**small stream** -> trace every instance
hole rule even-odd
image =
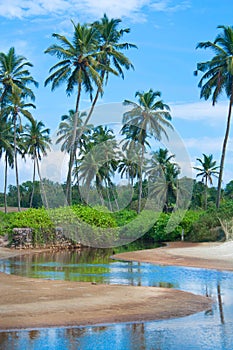
[[[74,281],[84,281],[109,284],[122,284],[140,286],[159,286],[178,289],[211,297],[215,300],[211,310],[183,318],[161,321],[128,323],[82,327],[53,328],[0,332],[0,350],[42,350],[46,349],[53,350],[64,349],[97,350],[173,350],[187,349],[198,350],[233,350],[233,272],[171,266],[163,266],[134,262],[125,262],[109,259],[113,252],[112,250],[93,249],[86,249],[79,252],[72,252],[46,253],[22,256],[0,261],[0,271],[7,273],[36,278],[69,280]]]

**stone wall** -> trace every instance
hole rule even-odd
[[[33,239],[33,230],[30,228],[14,228],[13,231],[12,240],[10,246],[13,248],[21,249],[34,248],[49,248],[54,250],[67,249],[74,249],[81,248],[81,244],[79,243],[75,243],[70,239],[65,236],[63,232],[63,228],[57,227],[55,231],[55,233],[51,240],[45,239],[43,243],[39,244],[38,242],[34,244]]]

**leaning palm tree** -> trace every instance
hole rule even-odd
[[[18,168],[17,155],[18,151],[17,146],[19,145],[19,141],[17,141],[18,135],[22,130],[22,119],[20,118],[24,117],[32,122],[34,120],[32,115],[28,110],[29,107],[35,108],[35,105],[31,103],[25,103],[21,95],[17,93],[14,93],[10,95],[8,100],[9,104],[8,106],[4,108],[6,115],[7,115],[11,118],[13,126],[14,132],[14,164],[15,168],[16,184],[17,188],[18,204],[18,211],[22,210],[21,209],[20,198],[20,192],[19,179]]]
[[[43,190],[43,185],[40,171],[39,162],[42,158],[42,156],[46,156],[48,150],[50,150],[51,139],[49,135],[50,133],[50,129],[44,127],[44,123],[41,121],[37,122],[37,121],[32,119],[30,124],[26,124],[24,131],[23,136],[25,143],[25,151],[27,155],[30,155],[33,161],[33,178],[32,180],[33,184],[32,191],[30,199],[30,208],[32,207],[34,194],[35,185],[36,169],[37,167],[37,171],[39,178]],[[44,192],[44,199],[47,200]]]
[[[35,99],[34,94],[31,89],[27,87],[30,83],[37,87],[38,83],[34,80],[27,68],[34,66],[29,62],[28,62],[24,56],[16,55],[14,47],[11,47],[6,54],[2,52],[0,54],[0,83],[2,86],[0,98],[0,102],[1,106],[5,103],[5,98],[6,100],[8,94],[15,93],[15,92],[20,93],[24,96],[26,96],[33,100]]]
[[[142,176],[145,151],[145,146],[147,137],[152,136],[156,139],[160,141],[163,135],[168,137],[166,129],[172,127],[170,123],[171,118],[169,106],[163,102],[160,98],[162,92],[150,90],[146,92],[141,92],[137,91],[134,97],[138,97],[138,103],[127,100],[124,101],[124,105],[132,107],[132,109],[124,113],[123,118],[123,130],[129,126],[129,130],[131,128],[135,129],[134,133],[132,134],[133,140],[141,144],[142,149],[140,162],[141,170],[140,172],[141,174],[139,181],[139,191],[138,212],[142,211],[141,210],[142,182]],[[139,131],[136,131],[137,127]]]
[[[69,41],[65,36],[58,34],[52,34],[57,39],[59,44],[51,45],[45,52],[58,58],[59,62],[50,68],[50,75],[45,82],[45,86],[51,83],[52,85],[52,91],[65,82],[67,84],[66,91],[69,96],[77,87],[74,125],[72,141],[70,152],[71,158],[67,174],[67,185],[66,194],[68,203],[71,203],[71,182],[72,168],[75,157],[75,144],[77,137],[78,114],[82,88],[90,95],[92,101],[93,83],[102,91],[102,81],[99,72],[103,67],[96,57],[96,53],[98,49],[98,37],[96,29],[85,24],[83,25],[79,24],[75,25],[72,21],[74,28],[73,40]]]
[[[203,154],[203,160],[199,158],[197,158],[197,160],[201,165],[201,167],[193,167],[194,169],[199,171],[196,176],[198,177],[200,176],[202,177],[202,181],[205,185],[205,211],[207,208],[207,198],[208,182],[212,185],[213,183],[212,176],[217,177],[218,177],[219,172],[216,170],[220,167],[218,166],[216,166],[216,161],[213,160],[213,156],[212,154],[208,156],[205,154]]]
[[[221,192],[225,158],[230,129],[233,100],[233,62],[232,58],[233,54],[233,27],[220,25],[216,28],[222,29],[222,33],[218,34],[214,41],[200,42],[196,47],[205,49],[210,48],[215,53],[211,60],[197,64],[197,69],[195,72],[196,76],[199,70],[203,75],[198,85],[201,89],[200,97],[208,100],[212,95],[212,103],[215,104],[224,90],[229,100],[229,105],[228,112],[226,129],[222,147],[222,151],[220,165],[220,170],[219,174],[217,192],[216,207],[218,208],[220,204]]]

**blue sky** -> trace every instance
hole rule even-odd
[[[50,92],[50,86],[44,87],[44,82],[48,75],[49,68],[56,63],[56,59],[44,53],[45,49],[56,41],[52,38],[52,33],[64,34],[69,38],[72,34],[71,18],[74,22],[90,22],[102,17],[105,11],[110,18],[122,17],[122,28],[131,27],[131,33],[125,36],[125,41],[131,42],[137,45],[139,49],[132,49],[125,53],[129,56],[135,67],[134,71],[125,72],[125,79],[111,77],[99,105],[104,104],[120,103],[125,99],[133,100],[136,90],[145,91],[151,88],[162,92],[162,99],[171,107],[172,122],[176,131],[180,136],[190,157],[191,165],[196,165],[196,157],[202,157],[202,153],[212,154],[219,163],[228,105],[227,99],[224,94],[216,106],[212,108],[211,101],[200,101],[200,91],[197,85],[200,78],[193,75],[197,63],[209,59],[213,52],[195,49],[198,42],[202,41],[213,40],[219,32],[218,25],[233,25],[232,19],[233,7],[232,0],[188,0],[184,1],[170,0],[128,0],[124,2],[117,0],[42,0],[38,1],[24,0],[0,0],[0,26],[1,32],[0,51],[6,52],[14,45],[17,54],[25,56],[33,65],[32,74],[39,83],[39,88],[35,90],[36,98],[36,109],[33,114],[35,118],[44,122],[54,133],[60,121],[60,117],[74,107],[75,95],[68,98],[65,93],[65,85],[54,91]],[[224,175],[224,185],[233,178],[233,144],[231,131],[231,138],[229,142]],[[32,166],[30,162],[21,165],[21,181],[31,177]],[[89,105],[87,96],[83,96],[82,108],[87,109]],[[110,115],[108,120],[113,123],[121,121]],[[100,116],[98,123],[104,123]],[[2,183],[3,165],[0,177]],[[14,183],[14,176],[9,182]]]

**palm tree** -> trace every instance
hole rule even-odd
[[[18,167],[17,156],[18,150],[17,146],[19,146],[19,140],[17,143],[17,137],[18,132],[22,131],[22,127],[21,116],[25,117],[32,122],[33,122],[33,118],[31,114],[28,110],[29,107],[35,108],[35,105],[31,103],[25,103],[21,95],[17,93],[13,93],[9,96],[8,100],[10,104],[4,108],[6,115],[7,115],[11,117],[14,131],[14,161],[15,171],[16,181],[18,200],[18,211],[22,210],[21,209],[20,198],[20,191],[19,180]],[[18,124],[19,121],[19,126]]]
[[[200,172],[196,175],[197,177],[202,176],[202,181],[205,185],[205,211],[207,208],[207,196],[208,182],[212,185],[213,183],[212,176],[217,177],[217,173],[218,175],[220,173],[216,170],[220,167],[218,166],[216,166],[216,161],[213,160],[213,156],[212,154],[208,156],[205,154],[203,154],[203,160],[199,158],[197,158],[197,160],[201,165],[201,167],[192,167]]]
[[[141,92],[137,91],[134,97],[138,97],[138,103],[127,100],[123,101],[125,106],[130,106],[133,108],[131,110],[124,113],[123,118],[123,131],[129,127],[129,131],[133,129],[132,135],[132,139],[138,143],[140,143],[142,148],[140,163],[141,171],[140,169],[139,190],[138,212],[142,211],[141,210],[142,180],[143,167],[146,141],[147,137],[152,136],[156,139],[160,141],[163,133],[168,138],[166,128],[172,128],[172,127],[169,121],[171,120],[170,110],[169,106],[164,103],[160,98],[161,96],[161,92],[150,89],[148,92]]]
[[[44,128],[45,124],[41,121],[37,122],[37,121],[32,119],[30,124],[26,124],[24,132],[22,136],[24,137],[26,154],[30,155],[33,161],[33,178],[32,180],[33,184],[31,196],[30,201],[30,208],[32,207],[35,185],[36,169],[37,167],[37,171],[41,184],[43,190],[43,185],[39,165],[39,161],[41,161],[42,157],[47,155],[47,150],[50,150],[51,139],[49,135],[50,133],[50,129]],[[44,199],[47,200],[44,192]]]
[[[59,34],[52,34],[58,40],[59,44],[51,45],[45,52],[57,57],[59,62],[50,68],[50,75],[45,82],[45,86],[50,83],[52,84],[52,91],[63,83],[67,83],[66,91],[69,96],[77,87],[77,92],[73,134],[70,152],[71,156],[70,157],[71,161],[69,165],[67,176],[67,187],[66,192],[68,204],[71,200],[71,182],[72,168],[75,157],[75,143],[78,135],[77,134],[78,115],[82,86],[90,95],[91,100],[92,98],[93,88],[92,81],[102,92],[102,81],[99,72],[103,67],[96,57],[96,53],[98,48],[98,37],[96,29],[85,24],[83,25],[79,24],[75,25],[72,21],[74,28],[73,41],[71,42],[66,37]]]
[[[172,154],[170,156],[168,149],[159,148],[159,150],[152,153],[148,170],[148,173],[153,184],[151,192],[155,194],[162,199],[164,199],[164,211],[168,210],[175,197],[177,189],[177,178],[180,173],[180,170],[177,164],[170,161],[176,156]]]
[[[117,209],[119,209],[115,194],[114,193],[114,186],[112,180],[111,182],[111,177],[114,176],[115,172],[117,169],[119,158],[119,154],[117,144],[113,130],[105,126],[106,127],[101,126],[97,126],[93,131],[92,137],[94,145],[98,145],[99,152],[103,154],[104,163],[102,165],[100,169],[100,174],[102,174],[102,180],[105,184],[105,189],[108,199],[109,207],[111,211],[112,209],[111,197],[113,197],[115,201]]]
[[[74,169],[74,174],[79,184],[82,180],[82,187],[87,190],[86,201],[88,205],[89,201],[89,197],[91,186],[92,181],[94,180],[98,191],[100,196],[101,204],[104,205],[104,199],[102,193],[102,187],[103,175],[101,172],[102,167],[104,162],[103,155],[95,146],[91,151],[89,147],[84,151],[82,151],[82,157],[79,161],[79,165]]]
[[[87,189],[90,189],[91,183],[94,179],[99,194],[102,205],[104,205],[104,192],[107,195],[110,209],[112,210],[111,197],[111,193],[116,203],[116,207],[118,205],[115,197],[113,188],[114,188],[111,178],[115,173],[118,163],[118,152],[115,137],[113,130],[107,127],[97,126],[93,130],[89,138],[88,142],[84,144],[84,147],[81,152],[83,156],[79,161],[79,166],[75,167],[74,173],[77,180],[82,180]],[[90,198],[87,196],[88,200]]]
[[[7,187],[7,182],[8,164],[12,169],[14,164],[13,150],[14,146],[13,145],[13,136],[12,125],[9,121],[5,121],[4,118],[0,118],[0,159],[4,153],[5,155],[5,161],[4,182],[4,201],[5,213],[7,213],[7,193],[6,195]]]
[[[57,133],[58,139],[57,137],[56,144],[61,143],[61,151],[69,153],[70,151],[73,138],[73,132],[75,120],[75,112],[72,108],[67,115],[62,115],[61,117],[61,121],[59,125],[59,129]],[[76,137],[75,144],[75,149],[79,148],[81,153],[81,150],[83,146],[83,144],[87,138],[87,134],[89,133],[92,127],[92,125],[90,125],[86,126],[84,130],[83,127],[83,119],[86,115],[85,111],[84,113],[79,113],[77,123],[77,134],[82,128],[83,133],[80,138],[79,141]]]
[[[35,99],[34,93],[27,86],[28,84],[32,84],[37,87],[38,83],[34,80],[29,71],[26,67],[32,67],[33,65],[27,61],[25,57],[18,55],[16,55],[14,47],[11,47],[7,54],[0,52],[0,83],[2,84],[2,88],[0,97],[0,101],[1,107],[6,99],[8,94],[15,93],[15,92],[20,93],[24,96],[28,97],[33,100]]]
[[[103,84],[107,84],[109,76],[109,72],[120,76],[124,79],[124,73],[123,69],[129,70],[130,68],[134,69],[132,62],[120,51],[126,49],[133,48],[137,48],[137,46],[133,44],[126,42],[122,43],[120,41],[124,34],[130,33],[130,28],[120,29],[119,31],[118,27],[122,21],[120,18],[114,19],[109,19],[105,13],[100,21],[95,21],[91,26],[96,29],[98,34],[98,61],[102,64],[102,68],[100,72],[101,79]],[[95,106],[100,94],[104,92],[98,87],[85,123],[86,124],[88,123],[93,112]],[[114,66],[114,70],[110,68]]]
[[[222,33],[218,34],[214,41],[200,42],[196,47],[205,49],[209,48],[213,50],[214,54],[213,58],[211,60],[197,64],[197,69],[194,73],[197,75],[198,71],[204,73],[198,85],[201,89],[200,97],[208,100],[212,95],[212,102],[214,106],[224,90],[229,100],[229,105],[228,112],[226,129],[222,147],[222,151],[220,165],[220,169],[218,181],[217,194],[216,207],[219,208],[221,195],[221,190],[225,159],[227,144],[229,136],[233,101],[233,62],[232,58],[233,54],[233,27],[220,25],[216,28],[222,29]]]
[[[74,160],[71,158],[73,157],[72,152],[70,152],[72,148],[74,128],[76,120],[75,110],[71,109],[68,115],[64,115],[61,117],[61,121],[59,125],[59,129],[57,133],[58,139],[56,140],[56,144],[61,143],[61,151],[69,153],[69,162],[70,166],[75,162],[77,167],[77,150],[79,147],[79,155],[83,147],[88,138],[88,134],[93,126],[89,124],[84,127],[83,117],[87,114],[85,113],[78,113],[78,117],[76,129],[76,139],[74,143],[74,149],[76,150],[74,156]],[[71,204],[71,197],[70,202]]]
[[[139,170],[138,159],[137,154],[138,156],[138,152],[135,152],[135,147],[138,147],[135,145],[134,149],[128,148],[125,149],[125,153],[122,153],[122,157],[120,159],[118,166],[118,173],[122,174],[121,175],[121,178],[125,177],[123,176],[125,175],[128,180],[130,185],[133,187],[133,183],[135,178],[139,175]]]

